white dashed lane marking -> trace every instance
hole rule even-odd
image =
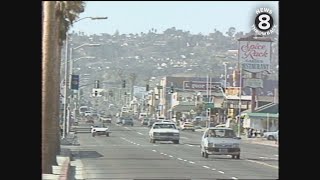
[[[245,160],[247,161],[259,164],[263,165],[277,169],[278,169],[278,166],[274,166],[263,162],[252,160]]]
[[[181,160],[182,160],[184,159],[178,158],[176,159]]]
[[[158,152],[156,150],[152,150],[154,152]]]
[[[233,179],[237,180],[237,178],[235,177],[230,177]]]
[[[213,168],[212,170],[215,171],[217,169]]]
[[[189,163],[194,164],[196,162],[190,161],[189,162]]]
[[[168,156],[172,158],[174,156],[170,155]]]
[[[141,132],[137,132],[138,134],[143,135]]]
[[[188,144],[187,145],[191,147],[195,145]]]
[[[224,174],[224,172],[222,171],[218,171],[219,173]]]
[[[201,166],[208,169],[210,168],[207,166]]]

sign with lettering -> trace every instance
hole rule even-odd
[[[240,88],[241,87],[227,87],[225,90],[225,94],[228,96],[239,96]]]
[[[207,82],[203,81],[184,81],[183,84],[183,89],[188,90],[202,91],[206,91],[207,90],[207,86]],[[209,89],[211,86],[211,90],[215,89],[217,87],[221,87],[221,83],[219,82],[210,82],[212,83],[208,83],[209,86],[208,87]]]
[[[263,88],[263,81],[262,79],[254,78],[245,78],[244,81],[244,87],[257,88]]]
[[[239,41],[239,60],[241,64],[241,68],[245,71],[253,73],[256,73],[270,70],[271,56],[271,42],[257,41]]]

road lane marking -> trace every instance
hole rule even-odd
[[[277,157],[279,156],[277,155],[273,155]]]
[[[189,163],[194,164],[196,162],[190,161],[189,162]]]
[[[129,130],[129,128],[127,127],[124,128]]]
[[[159,145],[154,145],[153,143],[153,146],[157,146]]]
[[[158,152],[156,150],[152,150],[154,152]]]
[[[224,174],[224,172],[222,171],[218,171],[219,173]]]
[[[141,132],[137,132],[138,134],[143,135]]]
[[[176,159],[181,160],[182,160],[184,159],[178,158]]]
[[[161,152],[160,154],[163,154],[161,155],[165,154]]]
[[[163,155],[168,155],[164,153]]]
[[[179,137],[182,139],[188,139],[190,138],[184,137]]]
[[[168,156],[172,158],[174,156],[170,155]]]
[[[278,160],[277,158],[273,158],[265,157],[260,157],[258,158],[265,159]]]
[[[187,144],[189,146],[193,147],[195,145]]]
[[[212,170],[214,171],[217,170],[213,168]]]
[[[208,169],[210,167],[206,166],[201,166]]]
[[[237,180],[237,178],[235,177],[230,177],[233,179]]]
[[[187,160],[185,160],[183,161],[187,162]]]
[[[135,144],[139,146],[141,144]]]
[[[260,164],[263,165],[277,169],[280,168],[278,166],[274,166],[266,163],[253,160],[245,160],[247,161]]]

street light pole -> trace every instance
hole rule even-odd
[[[69,95],[69,89],[68,83],[69,85],[68,72],[68,62],[69,58],[68,60],[69,51],[68,53],[69,47],[68,45],[69,41],[69,34],[67,31],[66,35],[65,46],[66,44],[65,59],[65,70],[64,77],[65,81],[64,98],[64,109],[63,126],[63,138],[65,138],[67,130],[67,125],[68,109],[68,105],[69,103],[67,102]],[[85,19],[98,20],[108,19],[108,17],[85,17],[78,20],[73,23],[74,24],[80,21]],[[70,58],[71,60],[71,57]]]
[[[73,111],[74,118],[76,118],[75,110],[76,106],[77,105],[73,104],[74,102],[74,91],[75,90],[71,89],[71,81],[73,73],[73,67],[74,59],[72,59],[73,57],[73,51],[85,46],[93,47],[100,46],[102,45],[100,44],[90,44],[86,43],[74,48],[71,47],[70,50],[70,60],[69,72],[70,72],[69,76],[70,84],[69,82],[70,96],[70,100],[68,106],[69,111],[69,115],[67,117],[67,133],[69,133],[70,129],[70,114],[71,116],[70,110],[71,112]]]

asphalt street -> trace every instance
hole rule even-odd
[[[149,142],[148,134],[149,128],[145,127],[141,127],[140,123],[136,121],[134,127],[114,125],[114,120],[110,127],[111,137],[101,136],[92,137],[90,133],[82,133],[77,134],[79,140],[80,146],[71,148],[78,166],[76,179],[96,180],[101,179],[127,180],[140,179],[190,179],[194,180],[215,179],[278,179],[278,148],[266,145],[250,144],[243,141],[241,145],[241,159],[232,159],[228,156],[211,156],[207,159],[201,157],[200,150],[200,143],[202,132],[181,131],[180,140],[180,144],[173,144],[170,142],[157,142],[153,144]]]

